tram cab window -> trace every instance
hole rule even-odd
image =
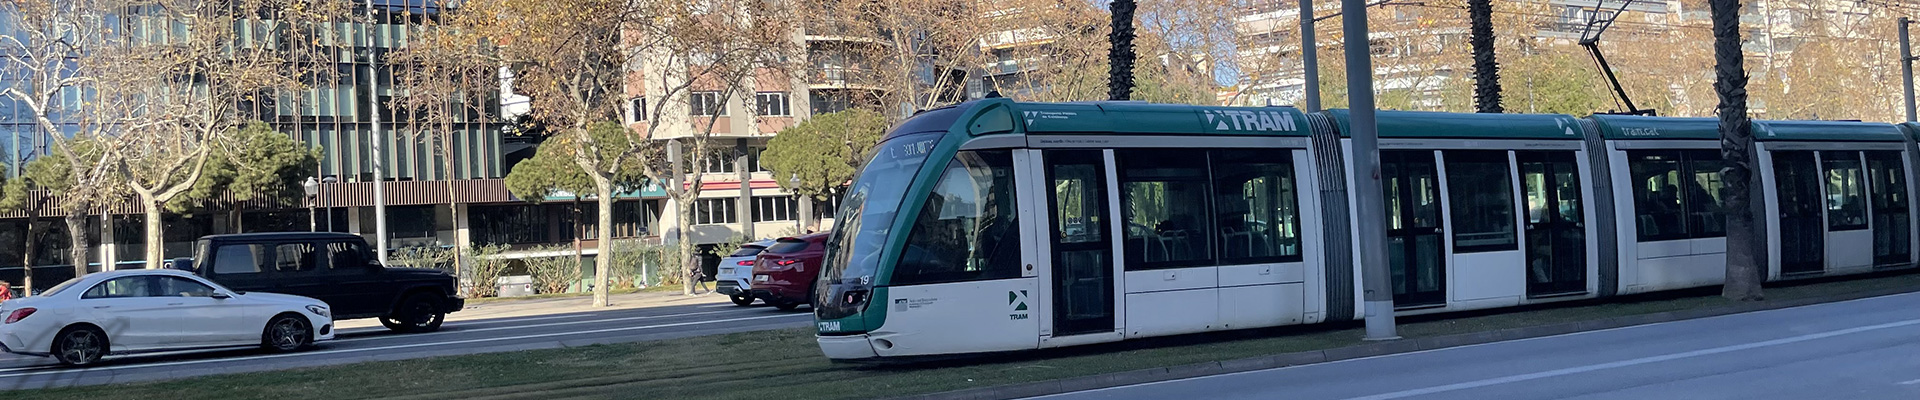
[[[903,255],[892,279],[894,285],[941,283],[1013,278],[1020,275],[1020,238],[1016,224],[1017,212],[1014,197],[1014,177],[1010,151],[961,151],[948,165],[913,223]]]
[[[1213,190],[1219,249],[1223,262],[1228,264],[1299,261],[1301,256],[1295,176],[1290,154],[1284,151],[1244,150],[1217,150],[1212,153]]]
[[[1859,152],[1851,151],[1821,151],[1820,154],[1827,196],[1827,216],[1829,229],[1834,231],[1867,229],[1866,197],[1861,156]]]
[[[1724,237],[1723,193],[1725,185],[1720,176],[1721,160],[1716,150],[1648,150],[1627,152],[1635,209],[1635,219],[1638,239],[1642,242],[1696,238]]]
[[[1453,240],[1455,251],[1461,253],[1516,250],[1517,246],[1510,161],[1506,151],[1463,150],[1444,152],[1451,200],[1449,204],[1453,227]]]
[[[1129,149],[1117,151],[1123,218],[1127,225],[1125,242],[1128,269],[1172,268],[1211,265],[1210,238],[1212,216],[1208,211],[1208,176],[1206,151],[1178,149]]]

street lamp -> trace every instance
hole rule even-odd
[[[315,211],[315,199],[318,193],[319,181],[314,177],[310,176],[303,184],[303,188],[305,192],[307,201],[307,208],[309,208],[309,219],[310,231],[317,231],[317,221]]]
[[[323,207],[328,211],[329,218],[326,226],[330,232],[335,232],[334,228],[331,223],[333,221],[331,209],[331,202],[326,206]],[[338,182],[337,177],[329,175],[320,179],[321,183],[330,185]]]

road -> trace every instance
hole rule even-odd
[[[206,375],[273,370],[373,361],[667,339],[738,332],[803,327],[811,323],[811,312],[781,312],[769,306],[744,308],[726,303],[659,307],[486,319],[448,321],[439,332],[419,334],[396,334],[379,327],[341,328],[336,340],[324,342],[305,352],[270,354],[254,348],[199,353],[165,354],[114,358],[88,368],[66,368],[51,359],[8,354],[0,355],[0,390],[6,390],[132,382]]]
[[[1358,400],[1420,399],[1503,400],[1547,399],[1612,400],[1674,399],[1920,399],[1920,294],[1905,294],[1853,301],[1436,350],[1087,391],[1035,398],[1051,400],[1204,398],[1211,400],[1244,399],[1331,399]]]

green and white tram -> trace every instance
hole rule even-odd
[[[1364,180],[1350,161],[1344,111],[1308,114],[1287,107],[1207,107],[1120,102],[1056,104],[989,99],[919,113],[888,132],[844,200],[815,295],[818,342],[830,359],[858,359],[1026,350],[1189,333],[1361,318],[1351,187]],[[1389,255],[1396,305],[1404,315],[1471,310],[1719,284],[1724,250],[1715,121],[1702,119],[1380,112],[1381,178],[1387,197]],[[1914,266],[1911,188],[1912,138],[1893,125],[1851,122],[1755,122],[1763,197],[1767,220],[1771,280]]]

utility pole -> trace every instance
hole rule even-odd
[[[1303,104],[1306,112],[1317,112],[1321,110],[1320,90],[1317,80],[1318,75],[1317,54],[1317,42],[1315,36],[1316,24],[1314,19],[1313,0],[1300,0],[1300,9],[1299,13],[1302,44],[1303,76],[1304,80],[1303,93],[1304,100]]]
[[[1349,123],[1353,146],[1353,163],[1360,176],[1356,181],[1358,236],[1364,294],[1365,340],[1398,340],[1394,319],[1394,306],[1386,256],[1385,207],[1381,182],[1373,80],[1368,35],[1366,0],[1342,0],[1350,115]]]
[[[1920,116],[1916,116],[1916,109],[1915,90],[1913,72],[1913,63],[1915,59],[1911,51],[1909,35],[1909,26],[1913,21],[1907,17],[1899,17],[1898,22],[1898,30],[1904,90],[1906,118],[1908,122],[1920,121]]]
[[[381,133],[381,121],[377,74],[377,36],[373,33],[378,23],[375,17],[373,0],[367,0],[366,15],[368,19],[367,32],[367,46],[369,110],[371,124],[370,146],[372,159],[373,179],[373,194],[375,218],[377,255],[379,262],[383,265],[389,264],[389,235],[387,224],[384,185],[384,155],[381,148],[384,138]]]

